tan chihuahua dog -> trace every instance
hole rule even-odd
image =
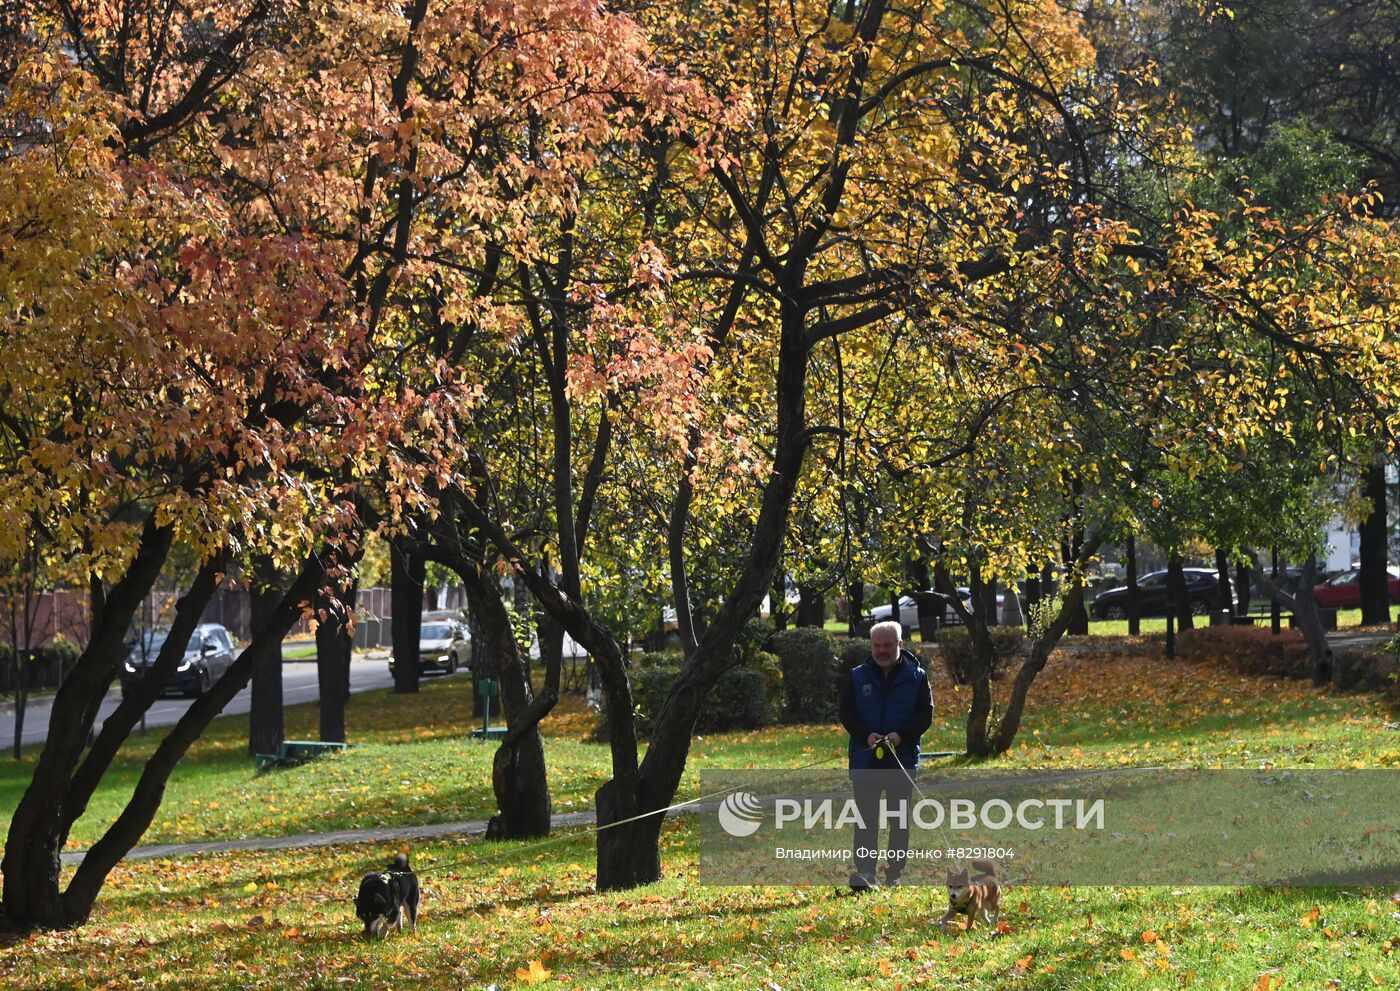
[[[971,929],[979,913],[988,924],[995,927],[999,920],[1001,887],[996,875],[994,862],[987,860],[971,860],[971,865],[975,872],[964,869],[958,872],[948,872],[947,879],[949,906],[938,925],[946,932],[949,923],[961,914],[968,917],[967,929]]]

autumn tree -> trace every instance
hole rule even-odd
[[[370,473],[402,503],[412,503],[426,467],[397,460],[392,450],[400,418],[369,361],[405,251],[398,234],[412,216],[413,188],[390,168],[407,104],[391,80],[417,57],[410,37],[425,5],[290,10],[259,2],[212,13],[57,4],[39,20],[13,77],[4,116],[37,124],[5,156],[3,221],[7,326],[3,426],[15,457],[4,473],[5,512],[42,528],[54,560],[93,589],[93,636],[55,700],[52,731],[10,825],[4,856],[4,911],[8,926],[71,925],[85,920],[106,876],[151,821],[173,766],[210,721],[269,657],[327,579],[339,583],[354,556],[364,521],[347,492]],[[92,849],[66,887],[60,886],[59,851],[124,739],[173,673],[190,633],[225,572],[262,556],[286,578],[248,648],[157,746],[126,808]],[[85,746],[101,702],[123,658],[125,631],[177,542],[194,549],[200,569],[182,597],[154,669]],[[381,78],[386,102],[365,102],[363,82]]]

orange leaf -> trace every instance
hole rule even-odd
[[[1140,938],[1143,944],[1150,944],[1155,943],[1161,940],[1160,934],[1153,930],[1148,930],[1143,932]]]
[[[878,964],[878,968],[884,977],[889,978],[893,976],[893,967],[890,961],[886,959],[881,959]]]
[[[527,968],[517,968],[515,972],[516,979],[525,984],[532,985],[542,983],[550,978],[551,972],[538,960],[531,960]]]

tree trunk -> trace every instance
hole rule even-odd
[[[1237,616],[1247,616],[1251,606],[1250,570],[1247,564],[1241,563],[1236,567],[1235,578],[1235,585],[1237,604]]]
[[[249,755],[274,754],[285,740],[285,724],[283,698],[282,648],[280,641],[274,648],[265,649],[262,661],[254,667],[251,676]],[[250,625],[254,639],[263,639],[265,630],[276,621],[284,597],[278,589],[270,586],[253,587],[250,604]]]
[[[394,660],[394,692],[400,694],[418,693],[420,685],[420,661],[419,657],[423,588],[426,572],[426,560],[421,552],[391,544],[390,552],[391,562],[392,649]]]
[[[552,809],[539,722],[558,703],[559,651],[547,669],[546,686],[536,699],[514,633],[511,620],[496,584],[473,563],[465,560],[457,572],[463,582],[480,641],[474,640],[473,650],[485,645],[495,661],[501,700],[508,728],[493,760],[493,787],[499,811],[488,824],[488,839],[514,839],[549,835]]]
[[[795,625],[799,627],[822,628],[825,622],[825,605],[824,596],[819,590],[807,585],[799,585],[799,600]]]
[[[6,841],[3,863],[3,906],[6,926],[26,929],[38,926],[62,926],[68,921],[61,902],[59,885],[60,857],[70,820],[64,815],[69,783],[87,741],[97,713],[124,655],[124,637],[143,599],[153,585],[169,553],[173,533],[147,520],[134,557],[125,574],[94,608],[90,641],[54,698],[48,734],[32,778],[13,815]]]
[[[1068,617],[1068,626],[1066,632],[1070,635],[1087,635],[1089,631],[1087,612],[1083,608],[1081,594],[1079,610]],[[1080,558],[1084,541],[1083,534],[1077,524],[1073,530],[1072,541],[1067,545],[1064,556],[1064,561],[1067,566]],[[1078,483],[1076,483],[1076,494],[1078,491]]]
[[[1169,573],[1168,581],[1169,589],[1169,607],[1175,615],[1177,630],[1183,632],[1194,629],[1189,596],[1184,576],[1182,560],[1179,553],[1173,552],[1169,557],[1168,563]]]
[[[1223,549],[1217,548],[1215,554],[1215,560],[1218,579],[1218,593],[1217,610],[1230,614],[1234,613],[1228,557]]]
[[[1126,576],[1127,582],[1126,608],[1129,624],[1129,635],[1134,636],[1140,635],[1140,594],[1138,582],[1138,569],[1137,564],[1136,541],[1135,536],[1129,536],[1126,543],[1127,572]]]
[[[248,682],[257,668],[280,660],[281,643],[301,615],[302,603],[314,598],[322,573],[317,559],[308,560],[290,589],[264,613],[265,622],[255,628],[249,645],[204,696],[194,702],[163,740],[145,766],[130,801],[106,833],[89,850],[63,895],[64,926],[85,922],[110,871],[134,847],[149,826],[161,804],[167,782],[176,765],[211,722]]]
[[[1059,612],[1051,621],[1044,633],[1033,641],[1030,655],[1022,664],[1013,683],[1006,706],[990,748],[992,754],[1001,754],[1010,750],[1018,733],[1031,686],[1036,677],[1045,667],[1051,654],[1068,628],[1072,617],[1084,614],[1084,588],[1082,580],[1074,580]],[[1086,541],[1080,552],[1080,562],[1087,561],[1101,540],[1095,535]]]
[[[59,783],[61,805],[55,818],[45,823],[46,829],[36,830],[28,816],[34,807],[22,801],[7,839],[5,862],[5,924],[11,928],[68,927],[85,923],[110,870],[136,844],[158,810],[168,778],[181,757],[230,699],[247,685],[253,668],[276,648],[300,614],[300,603],[313,595],[320,572],[314,561],[309,562],[275,617],[204,697],[194,702],[148,760],[129,803],[109,829],[89,851],[65,891],[59,892],[60,853],[72,823],[81,813],[121,743],[178,664],[184,646],[213,590],[215,568],[207,565],[177,608],[168,652],[163,650],[142,688],[108,717],[82,765]],[[125,601],[120,582],[94,617],[94,635],[87,651],[104,642],[104,633],[116,625],[127,626],[139,603]],[[49,740],[53,742],[77,734],[86,741],[88,727],[67,727],[55,720]],[[139,569],[128,570],[128,579],[139,575]],[[81,658],[73,674],[85,668]]]
[[[608,826],[597,833],[597,886],[600,891],[626,890],[652,883],[661,877],[659,837],[664,818],[658,814],[623,822],[651,810],[650,806],[665,807],[655,803],[643,802],[639,795],[621,795],[618,782],[616,778],[604,784],[595,794],[599,826]]]
[[[1309,647],[1313,680],[1318,687],[1330,682],[1333,658],[1312,592],[1316,580],[1317,568],[1316,554],[1310,554],[1304,564],[1302,577],[1297,595],[1291,596],[1281,590],[1259,564],[1257,557],[1251,551],[1252,571],[1256,583],[1277,609],[1286,608],[1293,612],[1299,629]]]
[[[864,614],[864,581],[852,581],[847,584],[848,620],[848,634],[853,637],[857,635],[858,627]],[[921,616],[921,631],[923,621]]]
[[[1359,586],[1361,601],[1361,625],[1381,625],[1390,623],[1389,594],[1387,506],[1384,461],[1380,456],[1374,459],[1365,476],[1364,495],[1370,511],[1359,527],[1360,547],[1360,571]]]
[[[346,709],[350,694],[350,669],[353,651],[353,635],[351,627],[357,597],[358,581],[351,580],[341,591],[338,603],[322,597],[323,618],[316,629],[317,667],[319,698],[319,738],[325,742],[346,742]]]

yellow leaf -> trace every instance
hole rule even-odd
[[[1298,919],[1300,925],[1306,928],[1312,928],[1321,916],[1320,906],[1315,906]]]
[[[531,960],[527,968],[517,968],[515,972],[516,979],[522,983],[531,985],[543,983],[551,977],[551,971],[545,967],[539,960]]]
[[[1120,951],[1120,957],[1124,960],[1130,961],[1137,959],[1137,951],[1131,948],[1124,947]]]
[[[250,893],[256,892],[258,890],[258,886],[256,882],[250,882],[241,889],[245,892]]]

